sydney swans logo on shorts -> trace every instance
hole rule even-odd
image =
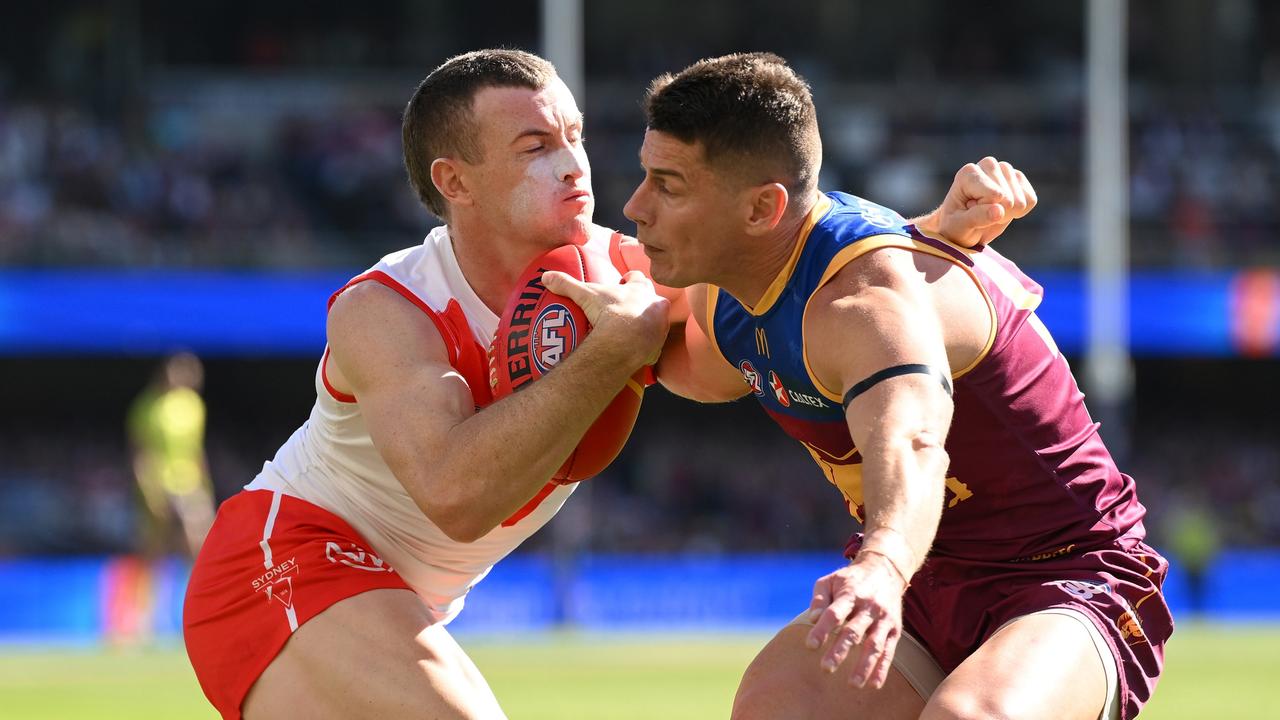
[[[292,608],[292,579],[298,572],[298,565],[295,557],[280,563],[270,568],[264,573],[253,580],[252,585],[254,593],[265,592],[268,603],[274,600],[278,601],[287,608]]]
[[[366,551],[355,544],[348,543],[349,549],[344,550],[340,544],[329,540],[326,544],[325,556],[331,563],[340,564],[356,569],[372,572],[394,572],[392,568],[384,563],[382,559],[374,553]]]
[[[749,360],[742,360],[739,365],[739,369],[754,395],[759,396],[764,396],[762,379],[760,375]]]
[[[540,372],[544,374],[561,361],[566,354],[576,345],[576,328],[571,313],[563,304],[553,303],[544,308],[535,320],[532,332],[532,353],[535,364]]]

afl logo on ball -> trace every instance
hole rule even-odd
[[[532,331],[532,353],[534,361],[540,373],[545,374],[560,361],[571,350],[576,346],[576,328],[571,314],[565,306],[557,303],[549,305],[543,309],[536,319]]]

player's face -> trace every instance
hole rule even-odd
[[[549,247],[570,243],[585,244],[594,206],[589,165],[583,144],[583,118],[569,89],[558,77],[541,90],[507,87],[481,89],[474,100],[474,112],[479,124],[483,160],[472,168],[470,183],[477,210],[486,218],[486,222],[507,237]]]
[[[636,236],[650,260],[652,277],[656,282],[672,287],[683,287],[702,282],[715,282],[721,269],[734,261],[735,245],[732,224],[738,193],[714,173],[706,161],[701,143],[687,144],[665,133],[648,130],[640,152],[640,160],[645,172],[645,177],[624,208],[625,215],[637,224]]]

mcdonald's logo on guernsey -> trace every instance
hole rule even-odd
[[[757,353],[762,356],[767,358],[770,357],[768,341],[765,329],[761,327],[755,327],[755,338]]]

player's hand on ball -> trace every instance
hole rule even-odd
[[[934,212],[937,232],[950,242],[966,247],[972,247],[990,242],[1004,232],[1012,221],[1026,216],[1038,204],[1034,188],[1024,174],[1009,164],[989,156],[976,163],[967,164],[958,171],[942,205]]]
[[[820,659],[823,671],[834,672],[858,649],[858,653],[849,671],[849,683],[859,687],[881,688],[886,680],[902,629],[902,596],[906,588],[904,581],[894,568],[878,555],[865,554],[857,557],[853,563],[817,580],[808,618],[815,624],[807,639],[808,648],[816,650],[834,633],[834,640]]]
[[[558,271],[547,271],[542,278],[548,291],[567,297],[580,307],[593,327],[592,335],[604,335],[632,352],[638,365],[653,363],[660,352],[668,330],[668,301],[656,293],[652,282],[640,272],[632,271],[625,274],[620,284],[605,284],[584,282]]]

